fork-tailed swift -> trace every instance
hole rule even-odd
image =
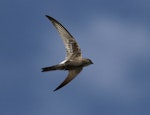
[[[55,19],[50,16],[46,15],[46,17],[50,20],[57,30],[61,37],[64,43],[66,50],[66,59],[60,63],[49,67],[42,68],[42,72],[45,72],[55,70],[68,70],[68,75],[64,81],[53,91],[55,91],[61,88],[67,84],[72,80],[82,71],[83,67],[87,66],[91,64],[93,64],[93,63],[90,59],[86,58],[82,58],[81,50],[79,46],[72,35],[69,32],[62,24]]]

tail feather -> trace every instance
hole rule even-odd
[[[44,72],[56,70],[64,70],[65,68],[63,64],[56,64],[58,65],[49,66],[51,67],[46,67],[42,68],[42,72]]]
[[[42,67],[42,72],[53,71],[54,70],[58,70],[59,69],[57,65],[52,66],[43,68]]]

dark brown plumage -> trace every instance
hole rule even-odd
[[[62,62],[56,65],[55,65],[48,67],[42,68],[42,72],[44,72],[56,70],[68,70],[68,75],[64,81],[53,91],[55,91],[61,88],[67,84],[72,80],[82,71],[83,67],[87,66],[91,64],[93,64],[93,63],[90,59],[84,58],[82,58],[81,50],[80,50],[79,46],[73,37],[67,30],[63,25],[53,18],[47,15],[46,16],[52,23],[59,33],[64,43],[66,50],[66,59]]]

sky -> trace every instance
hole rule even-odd
[[[60,114],[67,115],[145,115],[150,115],[150,44],[150,0],[89,0],[85,1],[77,0],[14,0],[0,0],[0,81],[0,115],[56,115]],[[41,68],[56,64],[62,61],[65,57],[65,49],[63,43],[54,27],[44,15],[49,15],[53,17],[63,24],[74,37],[79,44],[84,57],[90,58],[94,64],[87,67],[70,83],[61,89],[55,92],[52,91],[64,80],[67,75],[67,71],[55,71],[43,73],[41,72]]]

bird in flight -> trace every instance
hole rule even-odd
[[[68,70],[68,74],[66,78],[54,91],[55,91],[61,88],[67,84],[72,80],[82,71],[83,67],[87,66],[91,64],[93,64],[93,63],[90,59],[86,58],[82,58],[82,56],[81,51],[79,46],[72,35],[69,32],[62,24],[55,19],[50,16],[46,15],[46,16],[52,23],[57,30],[61,37],[64,43],[66,51],[66,59],[60,63],[49,67],[46,67],[42,68],[42,72],[44,72],[56,70]]]

